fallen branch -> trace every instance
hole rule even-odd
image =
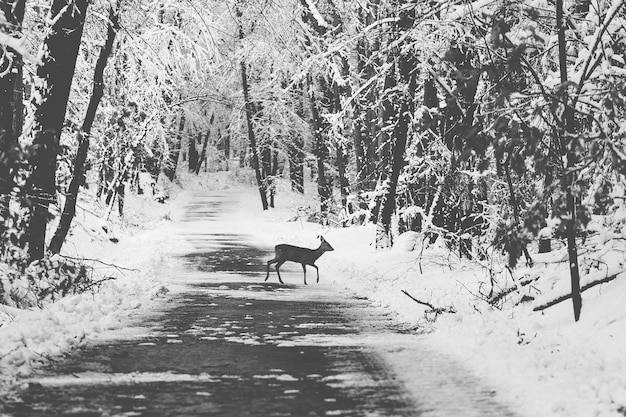
[[[581,293],[595,286],[612,281],[613,280],[622,275],[626,275],[622,270],[618,273],[612,274],[600,279],[589,282],[581,286]],[[573,295],[569,293],[558,297],[545,303],[534,307],[532,311],[540,311],[544,310],[561,302],[570,299]]]
[[[131,268],[123,267],[118,265],[105,262],[97,259],[87,258],[79,258],[66,255],[58,255],[63,258],[68,259],[73,261],[84,262],[88,262],[98,263],[109,267],[113,267],[119,271],[121,271],[140,272],[140,270],[135,268]]]
[[[425,306],[431,309],[427,312],[434,312],[435,314],[436,315],[444,313],[456,313],[456,310],[452,307],[447,307],[443,308],[435,307],[431,304],[427,302],[422,301],[414,297],[406,291],[405,290],[401,290],[402,292],[410,298],[417,303]]]
[[[401,290],[402,292],[410,298],[417,303],[428,307],[432,310],[435,310],[435,307],[431,304],[430,303],[421,301],[417,299],[411,295],[406,291],[405,290]]]
[[[514,291],[518,290],[518,286],[523,287],[533,283],[539,280],[540,276],[538,275],[531,277],[526,277],[520,280],[518,280],[517,284],[504,289],[500,292],[491,296],[488,300],[490,304],[494,305],[498,303],[505,297]]]

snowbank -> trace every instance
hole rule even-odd
[[[91,291],[66,297],[39,310],[20,310],[0,305],[0,394],[19,382],[19,378],[29,376],[34,368],[51,360],[84,343],[86,339],[108,331],[123,329],[130,320],[142,313],[142,309],[154,299],[168,292],[167,283],[170,276],[179,270],[180,264],[170,255],[175,247],[184,247],[185,243],[174,239],[171,232],[173,225],[171,220],[172,212],[180,211],[187,195],[172,185],[170,190],[178,197],[167,204],[159,204],[149,196],[136,196],[129,194],[126,201],[124,221],[114,218],[107,223],[96,213],[103,212],[93,195],[83,193],[70,235],[62,251],[62,255],[78,259],[92,267],[95,281],[103,281]]]

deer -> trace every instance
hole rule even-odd
[[[295,262],[301,264],[304,272],[304,284],[308,286],[306,279],[306,265],[313,266],[317,272],[317,283],[319,283],[319,270],[315,263],[316,260],[320,258],[323,253],[335,250],[320,234],[320,246],[316,249],[305,248],[287,244],[280,244],[275,246],[275,257],[267,262],[267,273],[265,281],[269,280],[270,266],[272,263],[276,263],[276,270],[280,283],[284,285],[280,275],[279,268],[287,261]]]

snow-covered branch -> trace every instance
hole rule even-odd
[[[582,85],[591,75],[588,71],[592,61],[596,57],[595,53],[605,33],[607,32],[610,25],[613,20],[617,15],[619,11],[624,5],[624,0],[614,0],[604,19],[602,24],[597,28],[593,38],[593,44],[588,50],[587,59],[586,59],[582,70],[578,75],[577,80],[573,80],[579,85],[579,94],[582,89]]]
[[[15,38],[4,33],[0,33],[0,44],[4,45],[12,49],[21,56],[27,61],[37,65],[41,62],[34,56],[30,54],[26,46],[26,41],[25,37],[21,38]]]
[[[320,26],[323,27],[328,28],[332,26],[327,22],[326,21],[319,11],[314,3],[310,0],[305,0],[307,4],[307,6],[312,15]]]
[[[453,20],[457,20],[462,18],[470,14],[474,14],[477,10],[484,7],[489,4],[493,2],[493,0],[478,0],[471,3],[465,3],[461,5],[457,5],[451,12],[446,15],[446,19]]]

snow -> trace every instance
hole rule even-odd
[[[442,374],[449,357],[465,365],[474,376],[496,391],[496,398],[522,416],[573,417],[602,416],[624,416],[626,408],[626,283],[623,239],[608,232],[597,234],[597,249],[588,256],[597,256],[605,266],[589,267],[587,279],[593,274],[619,274],[616,279],[584,291],[581,321],[574,322],[570,300],[537,312],[533,307],[568,289],[569,277],[562,250],[537,257],[534,268],[520,267],[516,272],[518,279],[536,274],[543,278],[510,293],[497,309],[486,302],[484,295],[489,288],[489,270],[484,266],[460,258],[440,245],[428,245],[419,232],[400,236],[394,249],[374,248],[375,228],[371,225],[335,228],[293,219],[299,207],[315,207],[314,198],[292,194],[284,183],[280,185],[276,209],[262,211],[255,187],[238,184],[231,176],[212,173],[211,177],[189,185],[187,191],[170,188],[171,200],[163,206],[141,196],[130,198],[125,222],[116,223],[114,230],[119,243],[111,243],[87,211],[78,215],[81,226],[74,227],[66,252],[102,261],[100,273],[116,275],[116,279],[104,283],[99,291],[67,297],[40,310],[24,311],[0,306],[0,388],[6,389],[32,373],[34,368],[54,357],[83,345],[85,341],[103,338],[126,330],[125,324],[150,311],[150,307],[169,290],[177,290],[174,278],[184,267],[173,256],[190,250],[190,245],[173,233],[186,202],[195,190],[212,189],[227,190],[241,200],[238,209],[226,213],[228,221],[222,225],[229,233],[249,235],[258,245],[269,248],[280,242],[315,248],[319,245],[318,235],[323,235],[336,250],[324,254],[317,262],[320,269],[320,285],[311,279],[305,288],[300,275],[290,274],[286,264],[283,278],[297,297],[306,298],[317,285],[353,294],[388,313],[420,342],[422,349],[440,353]],[[379,343],[382,358],[392,365],[408,391],[419,391],[423,377],[420,363],[396,348],[392,337]],[[113,375],[109,376],[115,383],[126,384],[136,380],[184,380],[192,376],[168,374]],[[295,345],[341,345],[343,336],[329,338],[309,336],[287,342],[277,339],[272,343]],[[369,383],[362,375],[345,375],[328,383],[339,384]],[[503,288],[516,286],[503,268],[493,269]],[[436,314],[407,296],[404,292],[439,309],[453,307],[453,313]],[[254,292],[256,298],[280,297],[282,292],[262,293],[251,286],[240,293]],[[257,379],[293,378],[276,369],[277,375],[255,375]],[[246,336],[232,339],[234,343],[255,344],[260,342]],[[50,378],[46,383],[56,385],[70,384],[71,380]],[[524,294],[536,297],[532,303],[518,303]],[[298,326],[314,328],[320,324],[314,319]],[[220,335],[227,333],[227,327],[208,328]],[[167,335],[171,343],[179,343],[179,335]],[[278,282],[274,270],[269,280]],[[214,334],[200,339],[215,340]],[[259,277],[264,279],[265,271],[258,271]],[[91,376],[81,375],[82,383]],[[214,317],[206,315],[207,324]]]
[[[626,378],[626,303],[626,276],[621,275],[616,279],[583,292],[583,308],[580,322],[574,323],[571,302],[566,301],[537,313],[531,308],[544,298],[538,293],[536,302],[515,305],[523,293],[510,297],[498,310],[482,300],[479,294],[489,282],[488,270],[435,245],[422,250],[423,238],[418,232],[400,236],[395,247],[387,250],[374,249],[375,228],[371,225],[342,228],[330,228],[302,221],[288,222],[297,207],[305,207],[314,203],[290,193],[284,186],[277,197],[278,208],[263,212],[254,192],[242,194],[241,211],[230,213],[232,232],[251,234],[268,245],[287,243],[313,248],[319,245],[316,235],[322,234],[336,250],[324,254],[318,261],[321,282],[344,288],[392,312],[397,320],[423,334],[421,339],[426,347],[449,355],[462,363],[497,391],[497,398],[525,416],[548,416],[571,417],[624,415]],[[551,296],[568,289],[569,279],[566,262],[560,264],[551,253],[543,256],[542,261],[551,263],[518,270],[518,277],[533,273],[546,276],[546,282],[536,283],[535,289]],[[606,255],[607,267],[583,278],[583,283],[590,278],[624,269],[624,243]],[[401,290],[438,308],[454,307],[456,314],[439,314],[435,322],[426,307],[411,300]],[[408,364],[410,357],[396,365],[399,370],[410,370],[401,376],[408,387],[419,385]],[[325,339],[302,338],[297,344],[326,344]],[[284,277],[286,283],[303,285],[298,281]],[[394,354],[386,358],[392,362],[397,361]],[[269,279],[278,279],[273,273]]]

